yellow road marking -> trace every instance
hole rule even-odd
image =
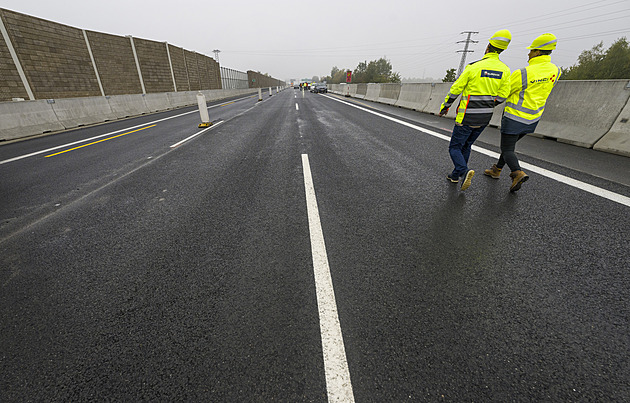
[[[157,126],[156,125],[152,125],[150,126],[149,126],[138,129],[131,131],[118,135],[90,143],[77,147],[66,150],[56,153],[45,156],[45,158],[51,157],[71,151],[96,144],[102,142],[123,136],[129,134],[136,132],[153,127]]]

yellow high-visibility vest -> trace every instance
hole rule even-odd
[[[441,106],[441,110],[448,109],[461,93],[462,96],[457,111],[456,122],[463,125],[478,126],[486,125],[490,122],[493,112],[493,107],[507,99],[510,89],[510,70],[504,63],[499,60],[499,53],[491,52],[484,55],[482,59],[467,66],[458,79],[454,82]]]
[[[528,66],[512,73],[510,80],[511,86],[504,113],[506,118],[525,124],[531,124],[539,121],[543,113],[547,99],[560,77],[561,73],[560,69],[551,62],[551,56],[547,55],[541,55],[531,59]]]

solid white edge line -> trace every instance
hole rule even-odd
[[[24,155],[1,161],[0,160],[0,165],[20,160],[26,158],[34,156],[79,144],[115,134],[126,131],[135,129],[140,127],[154,124],[186,115],[193,113],[198,113],[198,109],[173,116],[134,126],[100,135],[66,144]],[[226,102],[222,104],[214,105],[207,108],[210,109],[226,105],[238,101],[246,99],[251,97],[246,97]]]
[[[310,166],[307,154],[302,154],[302,161],[312,253],[320,326],[324,364],[328,398],[328,402],[354,402],[353,392],[338,315],[334,292],[317,203]]]
[[[207,131],[214,128],[222,123],[223,123],[223,121],[219,121],[211,126],[200,131],[170,146],[170,148],[175,148],[184,143]]]
[[[625,196],[563,175],[522,161],[519,165],[528,170],[565,184],[629,207],[630,207],[630,197]],[[451,137],[415,125],[350,103],[340,100],[328,95],[323,95],[328,98],[364,111],[414,129],[449,142]],[[500,154],[493,151],[489,150],[473,145],[472,149],[477,152],[498,159]]]

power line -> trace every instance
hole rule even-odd
[[[564,16],[583,12],[595,9],[600,9],[600,6],[578,11],[568,12],[566,11],[574,10],[580,8],[586,7],[591,5],[608,2],[610,0],[601,0],[596,2],[588,3],[583,5],[560,10],[555,12],[549,13],[545,13],[545,17],[533,19],[536,22],[557,18],[553,16],[557,14],[561,14]],[[501,26],[510,26],[526,24],[532,24],[532,18],[526,18],[503,24]],[[606,5],[608,7],[616,4],[623,3],[627,3],[627,0],[621,0],[610,4]],[[482,31],[496,29],[499,25],[494,25],[482,29]]]
[[[465,66],[466,58],[467,53],[471,53],[475,51],[469,50],[468,50],[470,42],[471,43],[478,43],[478,41],[471,40],[471,35],[474,34],[478,34],[478,32],[476,31],[463,31],[465,32],[461,32],[461,34],[467,34],[467,39],[464,41],[459,41],[456,43],[465,43],[464,49],[462,50],[457,51],[458,53],[462,52],[462,57],[460,63],[457,74],[457,77],[459,77]]]
[[[565,38],[561,39],[564,41],[593,38],[594,37],[598,37],[602,35],[612,34],[623,33],[630,33],[630,28],[626,29],[624,29],[611,31],[601,32],[587,35],[577,36]]]

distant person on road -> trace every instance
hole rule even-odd
[[[528,175],[522,171],[515,153],[516,142],[529,133],[533,133],[543,113],[547,99],[560,77],[561,72],[559,68],[551,62],[551,51],[556,49],[557,39],[553,34],[547,33],[537,37],[527,49],[530,49],[528,66],[514,72],[510,79],[511,86],[501,123],[501,154],[497,163],[484,171],[485,175],[498,179],[502,169],[506,163],[510,167],[512,181],[510,192],[518,191],[523,183],[529,179]]]
[[[461,94],[461,100],[457,109],[456,121],[449,146],[449,153],[454,165],[454,170],[446,178],[453,183],[459,183],[460,177],[464,177],[461,190],[466,190],[470,185],[475,172],[468,168],[467,164],[470,156],[472,145],[491,120],[495,106],[506,100],[510,89],[510,70],[504,63],[499,60],[499,54],[507,48],[511,40],[511,33],[507,30],[498,30],[490,39],[483,58],[468,65],[457,80],[452,85],[440,109],[439,116],[445,115],[457,97]]]

